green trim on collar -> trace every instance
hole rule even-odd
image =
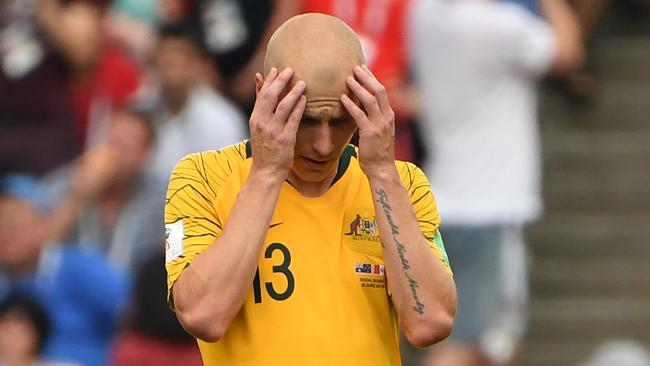
[[[358,157],[354,145],[348,144],[344,149],[342,154],[340,158],[336,174],[333,181],[331,185],[333,185],[343,176],[347,169],[350,163],[351,157]],[[245,148],[246,158],[247,159],[252,157],[252,149],[250,140],[246,140],[245,144]]]
[[[246,140],[245,145],[245,154],[246,152],[245,158],[247,159],[252,157],[252,151],[251,142],[250,140]]]
[[[351,157],[357,157],[356,151],[353,145],[348,144],[345,148],[340,158],[338,167],[337,172],[331,185],[333,185],[343,176],[347,169],[350,163]]]

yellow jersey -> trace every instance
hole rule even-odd
[[[348,145],[342,154],[334,182],[326,193],[316,198],[304,197],[287,182],[283,184],[261,253],[258,268],[247,299],[222,339],[214,343],[198,342],[205,365],[364,365],[400,365],[398,320],[386,284],[383,256],[369,183],[358,163],[356,147]],[[245,141],[221,150],[198,153],[187,156],[178,163],[171,176],[165,204],[166,242],[166,265],[168,276],[168,298],[173,309],[171,289],[183,270],[219,236],[241,187],[246,181],[252,162],[249,142]],[[441,260],[451,274],[443,243],[438,230],[440,219],[428,181],[422,171],[413,164],[397,161],[396,165],[403,183],[408,190],[422,233],[428,239],[433,254]]]

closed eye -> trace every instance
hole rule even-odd
[[[314,125],[319,123],[319,120],[315,118],[307,117],[303,117],[301,121],[301,125]]]

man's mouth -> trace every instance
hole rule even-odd
[[[321,159],[323,160],[317,159],[313,159],[303,156],[301,156],[302,159],[307,162],[308,165],[316,167],[322,167],[326,165],[330,160],[328,159]]]

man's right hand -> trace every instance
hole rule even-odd
[[[256,101],[249,121],[253,162],[250,174],[261,174],[281,182],[287,177],[292,165],[296,140],[296,133],[306,105],[306,98],[304,94],[306,87],[305,81],[298,81],[284,97],[280,99],[292,79],[294,72],[290,68],[286,68],[280,72],[275,68],[271,68],[265,80],[261,74],[256,74]]]

